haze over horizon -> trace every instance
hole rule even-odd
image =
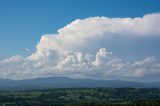
[[[3,0],[0,3],[0,13],[2,17],[0,17],[0,38],[1,36],[0,43],[0,79],[25,79],[55,76],[62,76],[74,78],[107,79],[117,79],[139,81],[160,81],[160,14],[160,0],[156,3],[151,0],[145,1],[146,0],[137,1],[139,0],[132,1],[122,0],[122,2],[118,1],[114,2],[102,0],[99,2],[98,0],[92,1],[88,0],[85,4],[81,1],[76,2],[71,0],[70,3],[66,2],[50,1],[51,0],[45,1],[34,2],[28,1],[22,2],[18,0],[13,1]],[[76,8],[77,5],[80,8]]]

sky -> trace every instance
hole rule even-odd
[[[8,78],[8,76],[13,79],[20,79],[42,77],[52,75],[66,76],[80,78],[109,79],[113,78],[118,79],[136,80],[145,81],[157,81],[160,74],[160,35],[159,23],[160,17],[160,0],[68,0],[13,0],[15,1],[7,0],[0,0],[0,70],[3,74],[0,78]],[[82,72],[78,69],[84,70]]]

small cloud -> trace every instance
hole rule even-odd
[[[25,47],[25,51],[28,53],[32,52],[29,50],[31,49],[26,48]]]

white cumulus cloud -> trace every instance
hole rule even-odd
[[[84,19],[78,19],[58,30],[56,34],[43,35],[40,40],[36,47],[36,51],[27,57],[15,56],[0,61],[0,78],[22,79],[31,78],[53,76],[64,76],[78,78],[108,79],[129,79],[127,80],[145,79],[149,76],[151,80],[156,76],[160,75],[160,65],[157,61],[155,57],[149,57],[142,60],[138,60],[135,62],[131,62],[123,61],[123,59],[118,58],[111,52],[106,50],[107,40],[114,37],[116,43],[116,38],[123,37],[138,37],[142,38],[149,37],[160,36],[160,13],[155,13],[153,14],[149,14],[142,17],[130,18],[120,18],[98,17],[92,17]]]

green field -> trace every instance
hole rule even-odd
[[[18,91],[0,91],[0,106],[160,106],[160,89],[154,89],[156,88],[148,89],[147,89],[127,88],[68,88],[64,89],[52,89],[38,90]]]

